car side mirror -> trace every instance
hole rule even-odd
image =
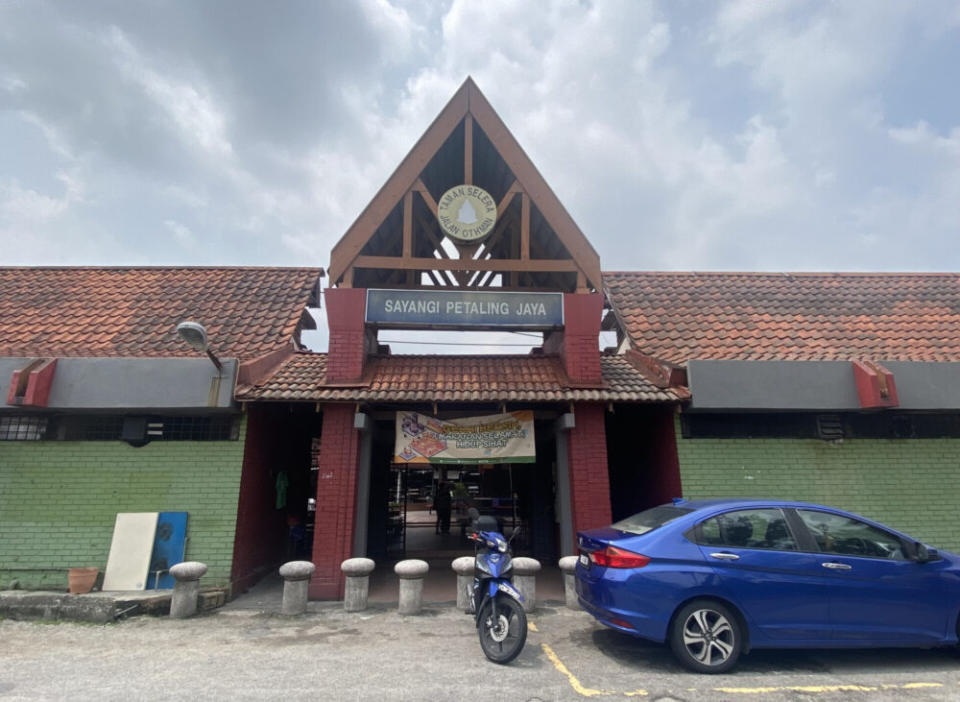
[[[940,559],[937,549],[928,548],[925,544],[917,542],[915,549],[916,554],[915,559],[918,563],[925,563],[935,561]]]

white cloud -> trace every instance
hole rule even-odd
[[[22,91],[28,87],[25,81],[15,75],[10,74],[8,75],[0,75],[0,89],[4,90],[10,93],[14,93]]]
[[[0,166],[4,237],[27,231],[49,244],[30,253],[40,263],[50,250],[86,263],[326,263],[330,250],[467,76],[472,75],[599,252],[607,268],[960,268],[960,259],[943,243],[956,238],[958,114],[951,114],[950,47],[957,44],[960,13],[953,2],[906,3],[732,2],[717,4],[551,1],[364,2],[257,10],[235,17],[228,33],[212,6],[187,4],[152,21],[143,12],[76,5],[9,5],[0,10],[0,108],[42,130],[44,146],[22,150]],[[905,87],[926,81],[939,89],[944,107],[937,114],[900,96]],[[172,234],[162,246],[143,235],[158,223]],[[937,72],[909,63],[926,50]]]
[[[900,143],[921,148],[933,154],[939,154],[947,157],[960,155],[960,126],[953,128],[949,135],[945,137],[935,133],[929,124],[924,121],[920,121],[914,127],[892,127],[887,130],[891,139]],[[953,163],[959,167],[960,164]]]
[[[226,133],[226,118],[217,105],[209,90],[195,79],[191,81],[180,80],[153,69],[120,28],[114,26],[110,28],[106,41],[112,51],[124,77],[139,87],[152,101],[156,109],[166,114],[169,120],[178,128],[181,138],[198,146],[215,158],[229,159],[233,150]]]
[[[180,246],[186,248],[191,248],[196,245],[196,239],[190,228],[177,221],[170,219],[164,221],[165,227],[172,233],[175,239]]]
[[[11,182],[0,184],[0,219],[8,221],[13,221],[23,224],[42,222],[60,216],[65,210],[67,206],[66,198],[56,198],[41,193],[35,190],[21,187],[17,182]]]

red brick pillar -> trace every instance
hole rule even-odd
[[[312,560],[316,567],[309,589],[310,599],[342,599],[344,590],[344,581],[340,569],[341,562],[353,555],[352,551],[360,434],[354,427],[354,406],[347,404],[329,404],[324,406],[320,449],[318,461],[317,507],[315,523]]]
[[[600,385],[602,381],[599,344],[599,336],[603,305],[603,300],[601,294],[564,294],[564,320],[563,343],[561,353],[566,372],[572,383],[579,385]]]
[[[365,326],[364,322],[366,298],[366,288],[330,288],[324,291],[329,332],[328,352],[326,370],[326,383],[358,382],[362,377],[367,349]]]
[[[575,426],[568,434],[568,461],[569,465],[572,523],[576,545],[576,531],[609,525],[612,521],[605,430],[604,406],[600,404],[576,403],[574,407]]]

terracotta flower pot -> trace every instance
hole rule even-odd
[[[95,584],[99,571],[99,567],[78,567],[78,568],[69,568],[68,575],[69,592],[72,594],[82,594],[89,593]]]

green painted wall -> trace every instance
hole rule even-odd
[[[230,578],[246,423],[244,415],[238,441],[156,441],[136,449],[121,441],[0,441],[0,589],[5,589],[15,577],[24,588],[67,589],[67,567],[98,566],[103,573],[110,547],[116,512],[188,511],[187,560],[199,560],[210,566],[203,584],[226,585]]]
[[[683,439],[677,426],[678,455],[684,496],[690,498],[744,496],[804,500],[849,510],[888,524],[936,547],[960,554],[960,525],[956,518],[960,495],[960,439],[849,439],[837,444],[814,439]]]

